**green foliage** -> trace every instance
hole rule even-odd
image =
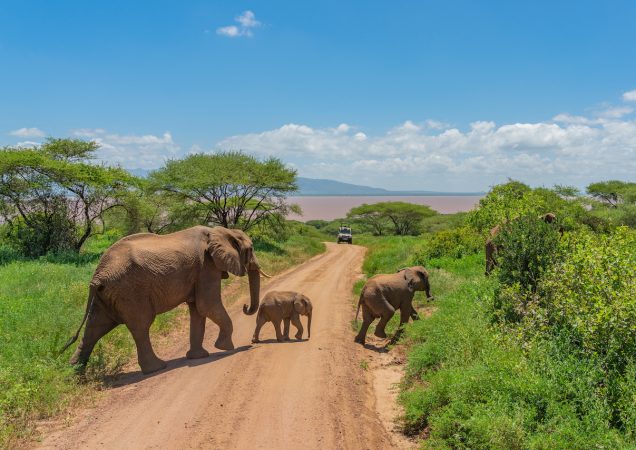
[[[10,241],[28,256],[39,256],[48,252],[71,249],[77,252],[87,239],[97,232],[106,211],[123,205],[122,197],[136,185],[136,179],[121,169],[92,164],[90,160],[97,148],[97,144],[73,139],[48,139],[44,144],[33,149],[12,148],[8,147],[0,150],[0,214],[9,228]]]
[[[498,250],[499,269],[497,274],[500,281],[505,285],[516,285],[525,292],[536,292],[537,286],[543,275],[560,258],[559,240],[560,236],[552,224],[547,223],[535,216],[525,216],[503,225],[500,232],[494,240]]]
[[[467,213],[463,212],[459,212],[454,214],[439,214],[424,218],[420,224],[422,234],[433,233],[441,231],[449,230],[463,226],[465,224]]]
[[[162,168],[151,173],[149,180],[149,189],[183,208],[170,211],[175,220],[183,222],[191,220],[201,224],[216,224],[230,228],[239,228],[246,230],[263,221],[270,219],[275,215],[283,216],[291,209],[285,200],[285,196],[297,190],[295,171],[286,167],[280,159],[272,158],[261,161],[252,156],[238,152],[224,152],[215,154],[194,154],[180,160],[171,160]]]
[[[617,207],[620,202],[628,202],[633,203],[636,199],[636,183],[625,182],[617,180],[608,181],[593,183],[587,186],[586,191],[588,194],[594,197],[612,207]]]
[[[417,255],[416,262],[423,264],[428,260],[432,258],[439,258],[443,257],[460,258],[478,253],[483,250],[483,241],[480,235],[471,228],[466,226],[462,227],[439,231],[432,236],[428,241],[423,251]]]
[[[408,434],[424,436],[423,448],[520,448],[541,449],[634,448],[636,444],[636,303],[636,234],[627,228],[609,229],[602,234],[595,234],[583,227],[575,226],[561,238],[557,228],[538,219],[543,210],[528,206],[525,214],[510,213],[499,238],[501,268],[496,277],[483,278],[483,253],[456,256],[453,252],[456,242],[450,238],[471,230],[458,229],[438,233],[427,240],[406,241],[384,237],[359,239],[370,248],[364,266],[367,273],[389,272],[393,267],[408,265],[414,261],[424,261],[431,272],[437,310],[431,317],[406,325],[403,341],[408,347],[408,364],[400,401],[404,407],[403,427]],[[574,199],[575,207],[563,206],[562,211],[577,211],[580,203]],[[539,190],[538,195],[549,199],[552,195]],[[501,203],[499,213],[506,214],[505,205]],[[435,251],[439,246],[450,251]]]
[[[495,186],[485,197],[480,200],[479,207],[468,214],[467,222],[484,235],[495,226],[512,221],[519,217],[532,216],[538,217],[547,213],[554,213],[557,217],[557,221],[560,227],[565,230],[573,230],[579,228],[583,219],[587,214],[583,205],[583,201],[578,198],[568,198],[559,194],[572,194],[573,190],[558,186],[553,190],[542,188],[533,189],[522,183],[515,181],[510,181],[505,184]]]
[[[365,204],[351,209],[348,214],[347,217],[358,222],[363,223],[372,228],[374,235],[381,235],[385,234],[388,227],[392,227],[394,235],[416,235],[420,234],[420,225],[423,219],[438,214],[428,206],[395,201],[393,202],[381,202],[373,204]]]
[[[601,357],[608,371],[623,372],[626,366],[636,359],[636,234],[626,228],[620,228],[612,234],[599,236],[586,233],[570,236],[564,246],[568,256],[563,263],[555,267],[542,285],[541,311],[535,317],[543,327],[548,326],[565,333],[590,356]]]

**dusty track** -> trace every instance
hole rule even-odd
[[[357,246],[328,244],[328,252],[263,285],[262,295],[271,290],[299,290],[312,299],[314,310],[311,341],[276,343],[271,323],[263,327],[260,344],[250,345],[256,316],[246,316],[238,309],[245,301],[238,301],[230,312],[234,326],[233,340],[238,349],[231,352],[219,352],[212,346],[218,329],[209,321],[204,346],[214,353],[206,359],[190,361],[183,359],[188,346],[185,333],[182,345],[167,352],[156,349],[160,356],[170,361],[168,369],[147,378],[135,372],[122,376],[97,407],[79,414],[71,427],[59,429],[44,439],[42,448],[123,449],[163,448],[168,449],[199,448],[244,449],[385,449],[394,447],[394,443],[375,412],[372,375],[360,367],[366,351],[354,344],[350,323],[352,318],[351,289],[364,255],[364,249]]]

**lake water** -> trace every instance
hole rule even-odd
[[[288,202],[300,205],[303,211],[303,216],[292,215],[288,218],[304,221],[319,219],[330,220],[345,217],[350,209],[365,203],[369,204],[388,201],[399,201],[427,205],[440,213],[447,214],[471,210],[483,196],[476,195],[474,196],[322,196],[292,197],[288,198]]]

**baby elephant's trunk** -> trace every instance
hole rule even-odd
[[[307,329],[308,327],[308,339],[310,338],[311,332],[311,327],[312,315],[312,311],[309,311],[308,316]]]

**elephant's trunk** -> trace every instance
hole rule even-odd
[[[243,312],[247,315],[253,315],[257,311],[259,306],[260,292],[260,275],[258,266],[252,267],[248,270],[248,274],[250,294],[250,305],[248,310],[248,305],[243,305]]]
[[[312,311],[309,311],[308,314],[307,328],[308,330],[308,339],[310,338],[311,332],[311,331]]]

